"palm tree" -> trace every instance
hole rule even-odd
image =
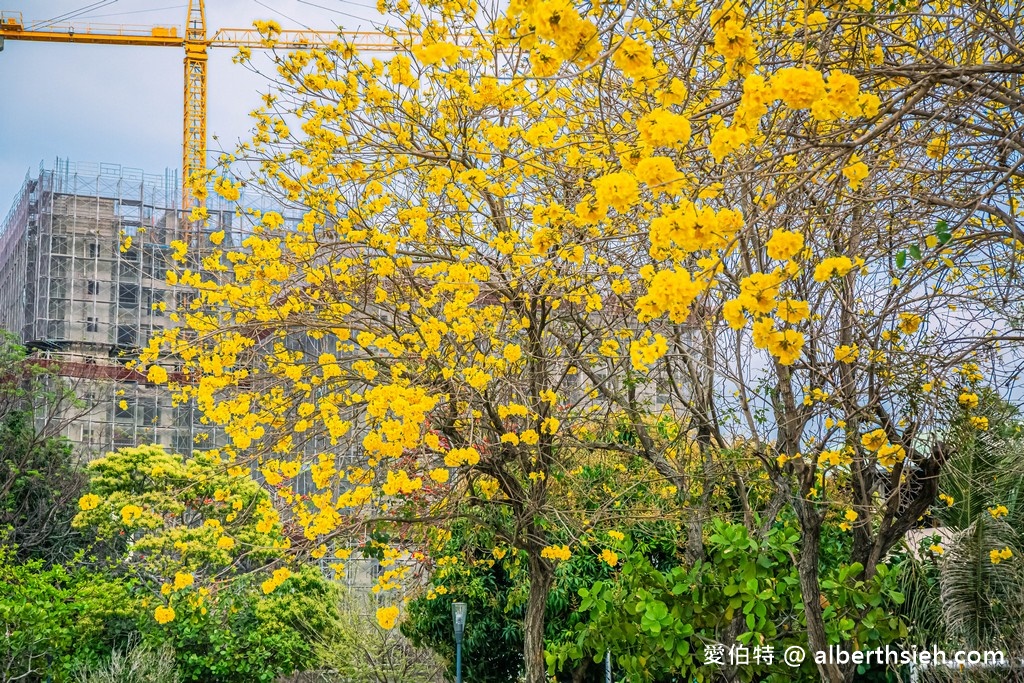
[[[980,432],[966,415],[952,424],[946,437],[954,454],[940,478],[940,500],[930,514],[935,533],[916,536],[919,547],[911,549],[905,581],[908,597],[906,608],[916,646],[940,647],[943,651],[1001,650],[1009,662],[1021,662],[1024,655],[1024,504],[1024,428],[1017,410],[992,393],[982,397],[982,404],[974,416],[987,416],[991,429]],[[958,672],[934,667],[920,672],[919,681],[959,680],[992,681],[1024,680],[1024,673],[1004,670],[975,670]]]

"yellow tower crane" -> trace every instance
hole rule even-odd
[[[0,12],[0,52],[5,39],[50,42],[124,45],[184,48],[184,102],[182,174],[183,184],[182,205],[186,212],[194,206],[194,200],[189,189],[189,180],[193,173],[206,168],[207,142],[207,52],[210,47],[251,48],[267,48],[263,35],[254,29],[220,28],[212,37],[208,37],[205,15],[205,0],[189,0],[183,36],[175,26],[134,27],[121,25],[101,26],[53,24],[40,28],[26,28],[20,12]],[[400,47],[396,37],[378,32],[361,32],[298,30],[282,30],[275,38],[274,46],[286,49],[302,49],[317,45],[326,45],[340,37],[356,48],[369,51],[394,51]]]

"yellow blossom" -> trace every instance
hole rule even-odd
[[[547,559],[565,561],[571,558],[571,553],[567,545],[550,545],[542,549],[541,556]]]
[[[161,625],[166,624],[174,620],[175,616],[175,612],[174,609],[168,606],[158,606],[154,613],[155,620]]]
[[[394,628],[397,622],[399,614],[399,607],[392,605],[378,608],[376,611],[376,618],[380,627],[386,630],[390,630]]]

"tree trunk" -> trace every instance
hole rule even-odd
[[[803,496],[795,502],[802,533],[801,546],[798,562],[798,570],[807,626],[809,650],[806,657],[814,659],[816,652],[828,652],[828,644],[823,620],[818,566],[819,560],[822,519],[813,502]],[[846,677],[838,665],[832,662],[816,664],[822,681],[828,683],[843,683]]]
[[[544,654],[545,649],[544,636],[547,598],[554,580],[553,568],[549,562],[540,556],[540,548],[530,548],[528,555],[530,584],[524,623],[524,666],[526,683],[547,683],[547,669]]]

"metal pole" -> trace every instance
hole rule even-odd
[[[612,683],[612,671],[611,664],[610,651],[606,651],[605,666],[605,679],[606,683]]]
[[[456,683],[462,683],[462,670],[461,672],[462,664],[462,640],[461,638],[457,640],[456,653]]]

